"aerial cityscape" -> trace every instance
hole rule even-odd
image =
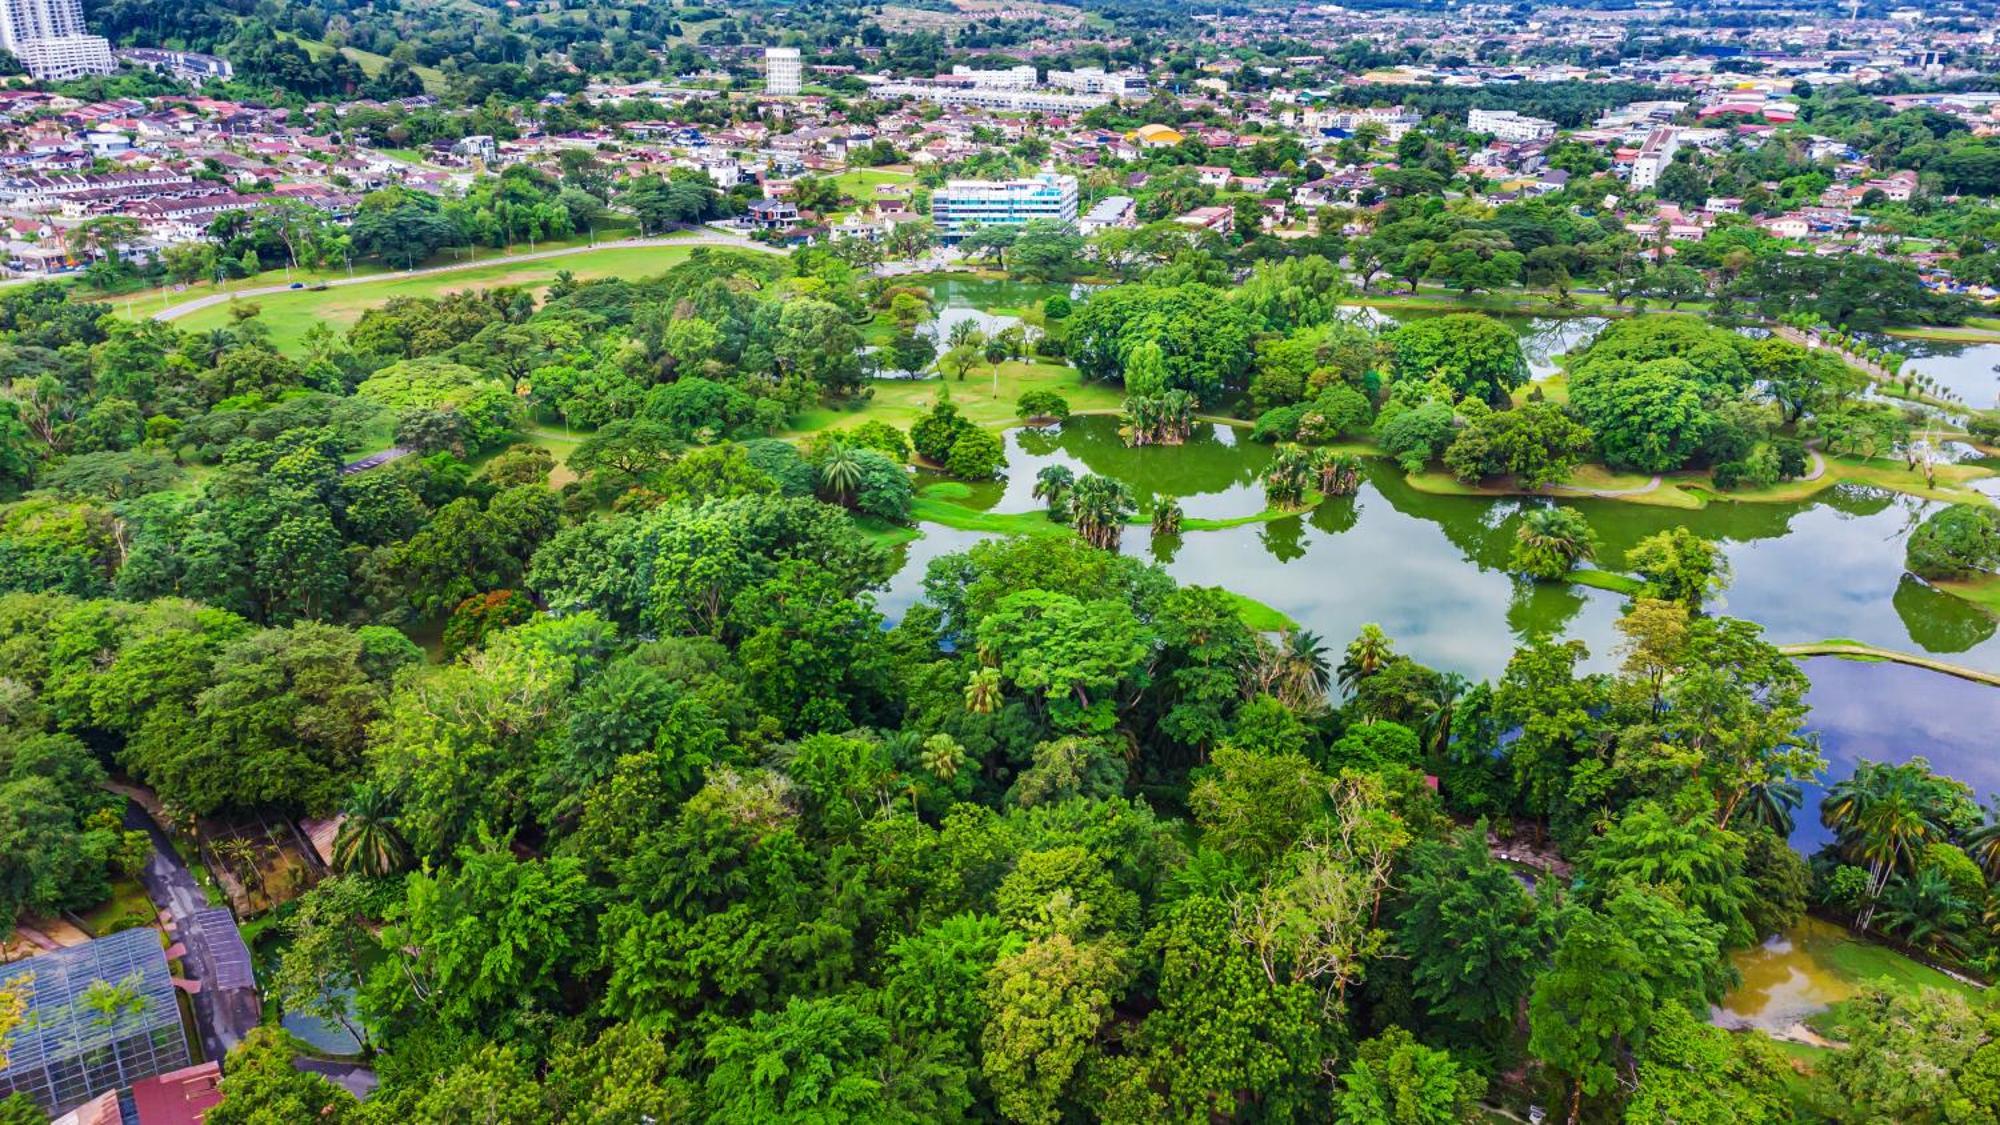
[[[1265,0],[752,0],[0,0],[0,1125],[661,1125],[668,1123],[2000,1124],[2000,189],[2000,3]]]

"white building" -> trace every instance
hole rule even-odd
[[[80,0],[0,0],[0,47],[12,52],[36,79],[62,81],[90,74],[112,74],[118,69],[106,38],[87,34]]]
[[[951,72],[953,78],[970,80],[971,84],[977,87],[992,89],[1023,90],[1031,89],[1040,84],[1035,66],[1025,64],[1005,69],[983,70],[962,65],[954,65]]]
[[[1680,142],[1679,131],[1671,127],[1664,126],[1651,131],[1631,166],[1629,181],[1634,191],[1650,190],[1656,186],[1661,175],[1671,162]]]
[[[1087,237],[1106,229],[1136,227],[1135,200],[1130,196],[1114,195],[1101,200],[1079,219],[1079,231]]]
[[[1052,70],[1048,72],[1046,81],[1049,86],[1070,91],[1077,94],[1104,95],[1119,99],[1143,99],[1149,96],[1149,84],[1144,75],[1134,71],[1108,73],[1101,68],[1087,67],[1069,71]]]
[[[1469,132],[1491,134],[1497,139],[1508,141],[1531,141],[1549,138],[1554,135],[1557,127],[1553,121],[1522,115],[1512,110],[1490,110],[1475,108],[1468,111],[1467,128]]]
[[[941,238],[956,240],[978,227],[1021,224],[1038,219],[1075,224],[1078,214],[1078,181],[1074,176],[1045,173],[1030,179],[1002,181],[953,180],[931,197],[932,217]]]
[[[1080,113],[1109,103],[1112,99],[1104,95],[1086,95],[1026,90],[999,89],[909,82],[884,82],[871,85],[871,93],[880,98],[908,97],[945,105],[966,106],[1006,112],[1027,112]]]
[[[1372,123],[1383,129],[1385,139],[1392,144],[1398,141],[1413,128],[1421,124],[1421,116],[1400,106],[1353,109],[1308,110],[1302,114],[1302,122],[1307,129],[1316,131],[1331,130],[1353,133],[1363,124]]]
[[[766,71],[765,92],[776,95],[796,95],[801,93],[803,68],[800,51],[796,48],[782,47],[767,47],[765,51],[765,67]]]

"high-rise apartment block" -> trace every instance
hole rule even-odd
[[[80,0],[0,0],[0,46],[13,54],[36,79],[67,81],[88,74],[111,74],[117,70],[107,39],[87,33]]]
[[[802,88],[802,63],[800,51],[796,48],[780,47],[767,47],[765,51],[765,93],[777,95],[798,95]]]

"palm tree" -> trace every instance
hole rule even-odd
[[[1163,497],[1157,503],[1152,514],[1152,531],[1155,536],[1175,536],[1180,535],[1184,512],[1178,501],[1170,497]]]
[[[1392,642],[1376,623],[1364,624],[1359,635],[1347,648],[1338,670],[1338,681],[1344,690],[1350,692],[1362,681],[1375,674],[1396,657]]]
[[[1035,499],[1046,501],[1051,518],[1062,518],[1066,516],[1069,499],[1076,480],[1074,472],[1067,465],[1051,464],[1038,471],[1032,494]]]
[[[840,503],[846,504],[861,482],[863,469],[860,461],[845,443],[833,445],[821,469],[822,481]]]
[[[1914,874],[1917,856],[1923,846],[1946,835],[1938,816],[1936,785],[1927,764],[1920,759],[1892,767],[1863,761],[1852,775],[1831,787],[1821,807],[1822,823],[1835,831],[1839,848],[1852,861],[1866,864],[1870,872],[1869,900],[1858,920],[1861,927],[1868,928],[1878,901],[1891,876],[1899,873]]]
[[[948,734],[937,733],[924,740],[919,760],[924,769],[940,781],[947,783],[954,779],[965,760],[965,754],[962,746]]]
[[[1430,755],[1434,773],[1443,761],[1450,742],[1454,714],[1457,703],[1469,687],[1467,680],[1457,672],[1447,672],[1437,677],[1418,705],[1424,710],[1416,731]]]
[[[1978,863],[1990,882],[2000,881],[2000,804],[1987,811],[1987,818],[1984,824],[1965,835],[1964,851]]]
[[[1093,474],[1087,474],[1076,481],[1070,496],[1070,509],[1073,525],[1086,542],[1102,549],[1115,551],[1120,543],[1124,524],[1136,507],[1130,490],[1122,482]]]
[[[1795,824],[1795,812],[1803,804],[1803,791],[1798,782],[1779,777],[1773,777],[1751,785],[1746,792],[1744,801],[1737,810],[1749,823],[1769,829],[1781,839],[1789,838]]]
[[[1306,711],[1315,710],[1323,705],[1332,681],[1331,668],[1326,646],[1318,635],[1308,630],[1296,629],[1285,632],[1277,663],[1275,681],[1278,697],[1294,710]]]
[[[1539,507],[1526,512],[1517,530],[1517,558],[1524,561],[1529,572],[1536,577],[1555,578],[1565,574],[1579,563],[1595,558],[1596,543],[1595,536],[1581,515],[1570,509],[1555,507]]]
[[[1267,502],[1271,507],[1287,509],[1302,507],[1312,473],[1312,457],[1304,448],[1294,444],[1286,444],[1279,447],[1265,475],[1264,487]]]
[[[968,711],[977,714],[990,714],[997,709],[1001,696],[1001,683],[999,670],[990,668],[980,668],[972,674],[964,689],[965,706]]]
[[[395,807],[384,790],[373,785],[362,785],[355,790],[334,842],[332,858],[336,869],[344,873],[357,871],[370,876],[387,875],[407,865],[410,859],[408,847],[395,829]]]
[[[1926,866],[1912,876],[1896,878],[1883,895],[1879,921],[1881,932],[1899,937],[1910,945],[1926,947],[1934,951],[1958,952],[1971,906],[1938,870]]]
[[[1336,452],[1326,448],[1315,451],[1313,458],[1313,468],[1318,477],[1320,491],[1327,496],[1343,496],[1355,494],[1358,490],[1361,474],[1361,464],[1359,458],[1351,454]]]

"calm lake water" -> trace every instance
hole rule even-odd
[[[1968,406],[1977,409],[1993,409],[2000,406],[2000,343],[1960,343],[1893,337],[1878,337],[1877,341],[1910,357],[1903,370],[1930,376]]]
[[[1295,517],[1153,542],[1144,526],[1127,529],[1124,549],[1158,562],[1182,582],[1228,586],[1270,604],[1333,642],[1343,643],[1367,623],[1381,624],[1407,653],[1432,665],[1478,678],[1496,678],[1514,647],[1529,637],[1563,635],[1585,640],[1599,669],[1613,666],[1620,595],[1588,588],[1518,582],[1504,570],[1521,514],[1550,500],[1429,495],[1412,489],[1391,465],[1371,461],[1360,493]],[[1932,504],[1917,499],[1842,485],[1810,501],[1794,504],[1712,504],[1701,512],[1593,500],[1559,501],[1583,513],[1603,542],[1602,562],[1619,570],[1624,552],[1646,536],[1681,524],[1721,544],[1735,578],[1716,608],[1761,623],[1776,644],[1847,638],[1892,648],[1938,654],[1980,668],[2000,671],[2000,640],[1993,617],[1903,575],[1903,540]],[[1226,427],[1201,426],[1183,447],[1126,447],[1112,417],[1080,417],[1053,431],[1015,430],[1008,435],[1008,479],[974,488],[968,506],[1007,514],[1039,509],[1030,492],[1038,469],[1054,463],[1125,480],[1147,513],[1162,494],[1176,496],[1190,517],[1250,517],[1264,508],[1259,476],[1272,450]],[[924,564],[958,536],[930,528],[884,602],[895,613],[913,597]]]

